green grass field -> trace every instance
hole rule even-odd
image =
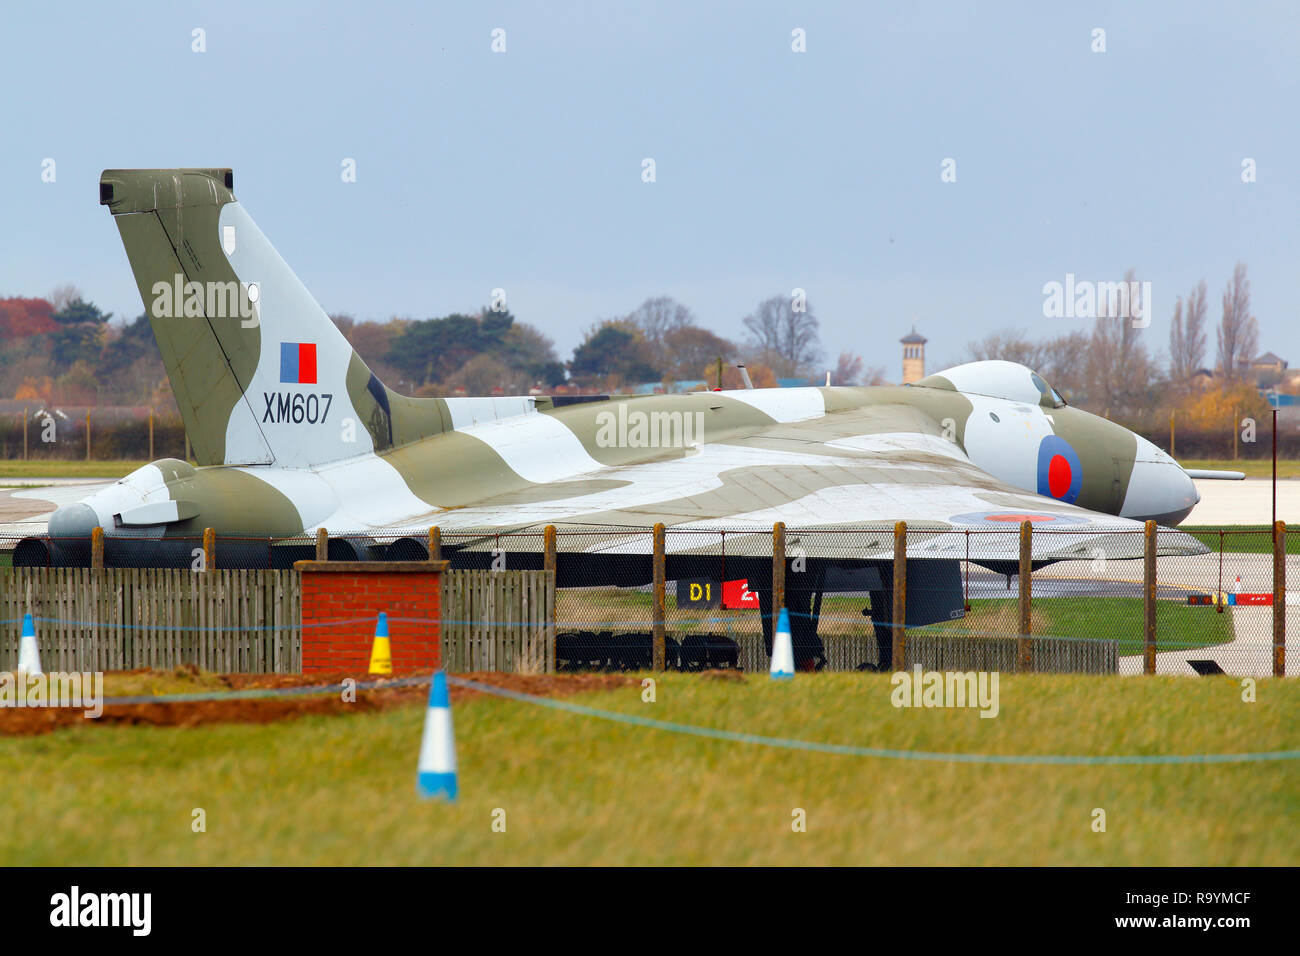
[[[97,460],[9,459],[0,461],[0,478],[10,479],[55,477],[62,478],[120,478],[148,463],[142,460]]]
[[[1142,653],[1143,603],[1140,597],[1068,597],[1035,599],[1032,606],[1033,632],[1039,636],[1120,639],[1120,655]],[[647,591],[611,588],[560,591],[557,595],[557,618],[561,628],[576,627],[617,630],[628,626],[650,628],[652,595]],[[1187,649],[1222,644],[1233,639],[1231,615],[1163,599],[1158,604],[1158,627],[1164,649]],[[911,629],[917,633],[953,633],[1013,637],[1020,630],[1017,599],[972,599],[972,610],[962,619]],[[671,593],[668,597],[667,627],[670,633],[753,631],[758,628],[756,611],[678,608]],[[870,626],[860,611],[868,602],[865,595],[834,595],[824,598],[818,631],[820,636],[855,635],[870,639]]]
[[[1033,632],[1039,636],[1108,639],[1119,638],[1119,655],[1141,654],[1145,605],[1140,598],[1114,597],[1078,597],[1074,598],[1039,598],[1032,602]],[[1232,614],[1215,613],[1213,609],[1163,600],[1157,605],[1157,636],[1159,648],[1185,650],[1225,643],[1233,639]],[[947,633],[1013,636],[1019,631],[1018,602],[1014,599],[975,599],[966,617],[955,621],[909,629],[909,633]]]
[[[1248,477],[1272,477],[1272,462],[1270,457],[1259,459],[1188,459],[1178,458],[1179,464],[1186,469],[1225,470],[1242,472]],[[1279,458],[1277,465],[1278,478],[1300,478],[1300,460]]]
[[[1294,865],[1300,862],[1300,763],[1103,766],[991,766],[794,752],[639,728],[495,698],[476,698],[455,706],[461,793],[456,805],[416,800],[413,783],[424,710],[417,706],[352,717],[315,717],[273,725],[227,725],[181,729],[86,727],[35,738],[0,738],[0,795],[10,820],[0,833],[0,865],[285,864],[943,864]],[[894,709],[887,675],[808,675],[778,684],[760,676],[739,683],[686,674],[660,677],[657,703],[642,703],[638,687],[571,698],[596,707],[671,721],[808,740],[907,749],[1008,754],[1145,754],[1265,751],[1300,748],[1300,683],[1261,680],[1258,703],[1243,704],[1236,680],[1004,675],[997,719],[981,719],[974,710]],[[206,811],[206,833],[191,832],[193,808]],[[791,832],[794,809],[806,811],[807,833]],[[1107,813],[1106,833],[1092,832],[1094,807]],[[505,810],[506,833],[492,832],[493,811]]]
[[[1235,525],[1213,526],[1188,525],[1180,526],[1177,530],[1190,534],[1217,553],[1222,548],[1223,553],[1272,553],[1272,528],[1267,525]],[[1286,554],[1300,554],[1300,535],[1288,528]],[[1220,536],[1220,529],[1230,533]]]

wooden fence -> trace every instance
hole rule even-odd
[[[296,572],[224,569],[200,573],[177,569],[114,568],[98,570],[75,568],[17,568],[0,573],[0,667],[15,668],[23,613],[33,613],[45,671],[87,671],[147,668],[171,669],[184,663],[219,672],[295,672],[301,669],[300,577]]]
[[[554,571],[505,571],[465,570],[445,573],[442,587],[442,631],[444,666],[449,672],[500,671],[531,673],[555,671],[555,600]]]
[[[93,671],[144,668],[171,669],[186,663],[217,672],[301,672],[301,575],[295,571],[216,569],[202,573],[176,569],[132,569],[20,568],[0,572],[0,670],[16,668],[23,613],[34,615],[44,670],[50,671]],[[442,588],[444,666],[451,671],[490,670],[540,672],[554,671],[554,573],[539,571],[457,571],[444,574]]]
[[[920,665],[926,671],[963,671],[1014,672],[1018,670],[1017,661],[1018,639],[1014,637],[990,637],[963,635],[924,635],[908,634],[906,646],[906,670]],[[1118,674],[1118,639],[1083,639],[1031,636],[1028,640],[1031,658],[1030,671],[1042,673],[1073,673]]]
[[[0,568],[0,670],[15,669],[23,614],[28,611],[35,616],[43,666],[48,671],[88,671],[145,668],[170,669],[186,663],[217,672],[299,672],[301,668],[301,578],[295,571],[217,569],[203,573],[174,569],[134,569]],[[554,672],[555,668],[555,572],[465,570],[444,574],[441,594],[444,667],[450,671]],[[909,634],[906,646],[907,668],[920,665],[927,670],[1016,671],[1017,639]],[[1032,670],[1116,674],[1119,650],[1117,641],[1031,637]],[[829,670],[852,670],[875,657],[875,642],[868,631],[861,635],[827,635],[823,638]],[[759,633],[736,634],[742,670],[765,671],[769,663]]]

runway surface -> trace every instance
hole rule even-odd
[[[1183,523],[1187,525],[1269,525],[1272,519],[1272,480],[1265,478],[1248,478],[1240,481],[1198,480],[1194,483],[1202,499]],[[1278,518],[1289,523],[1300,523],[1300,479],[1281,479],[1277,482]]]
[[[104,479],[70,479],[33,478],[7,480],[21,486],[0,487],[0,547],[13,547],[11,539],[46,533],[49,517],[57,507],[79,501],[112,482]]]

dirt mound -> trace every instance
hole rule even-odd
[[[387,680],[376,687],[355,689],[355,700],[345,701],[341,691],[299,695],[193,701],[169,700],[164,693],[146,703],[106,704],[99,719],[88,720],[80,708],[0,708],[0,736],[32,736],[82,724],[94,726],[131,725],[187,727],[218,723],[269,723],[314,714],[356,714],[425,703],[428,695],[427,685],[387,686]],[[116,677],[129,677],[133,683],[157,677],[175,688],[177,678],[194,678],[193,689],[176,688],[175,693],[220,693],[223,688],[240,691],[336,685],[349,678],[368,684],[371,679],[348,674],[243,674],[201,675],[195,668],[163,672],[141,670],[106,674],[106,698],[133,696],[115,689]],[[639,685],[634,678],[619,674],[537,674],[470,673],[454,675],[475,682],[539,696],[567,696],[576,693]],[[481,691],[452,686],[450,691],[453,703],[484,695]]]

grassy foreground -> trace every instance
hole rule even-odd
[[[184,729],[85,727],[41,737],[0,739],[0,795],[12,823],[0,830],[0,864],[754,864],[1300,864],[1300,761],[1218,765],[1004,766],[856,757],[789,751],[640,728],[496,698],[475,698],[455,706],[461,794],[456,805],[416,800],[413,781],[424,710],[418,706],[352,717],[315,717],[273,725],[225,725]],[[657,719],[809,740],[906,749],[992,753],[1144,754],[1263,751],[1300,748],[1300,682],[1260,680],[1257,703],[1245,704],[1233,679],[1003,676],[998,718],[982,720],[974,710],[894,709],[888,675],[803,675],[780,685],[758,676],[743,683],[677,674],[660,677],[657,703],[643,703],[637,687],[570,700]],[[1093,808],[1107,811],[1106,833],[1092,832]],[[206,833],[190,830],[194,807],[206,811]],[[806,811],[807,833],[792,832],[794,809]],[[505,811],[506,833],[492,831],[493,813]]]

